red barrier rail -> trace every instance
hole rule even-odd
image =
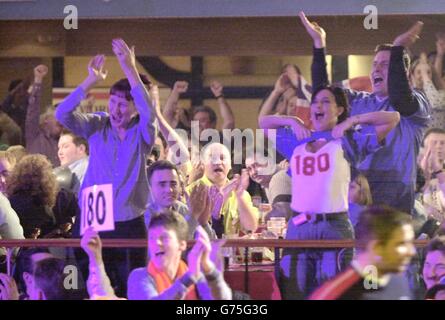
[[[248,273],[248,248],[257,247],[264,247],[275,248],[275,275],[278,280],[280,264],[280,248],[303,248],[307,249],[330,248],[353,248],[357,246],[354,240],[295,240],[273,239],[227,239],[223,247],[241,247],[246,248],[244,253],[245,269],[245,273]],[[80,239],[26,239],[24,240],[0,240],[0,247],[12,248],[19,247],[80,247]],[[102,239],[102,246],[106,248],[147,248],[147,240],[143,239]],[[12,250],[7,248],[7,273],[11,275],[11,260]],[[415,240],[416,247],[425,247],[429,240]],[[245,292],[249,292],[248,276],[245,276]],[[188,246],[192,246],[195,241],[188,241]]]
[[[227,239],[224,247],[268,247],[291,248],[351,248],[356,246],[354,240],[295,240],[273,239]],[[80,247],[80,239],[41,239],[9,240],[0,239],[0,247],[12,248],[15,247]],[[126,248],[139,248],[147,246],[147,240],[141,239],[101,239],[103,247]],[[428,240],[416,240],[414,244],[418,247],[423,247],[427,245]],[[187,243],[190,245],[194,243],[192,240]]]

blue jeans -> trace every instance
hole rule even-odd
[[[353,253],[353,248],[344,248],[324,250],[325,249],[284,249],[281,264],[280,289],[284,300],[306,299],[313,291],[327,280],[333,277],[348,266],[352,259]],[[331,240],[354,239],[354,233],[352,225],[346,213],[344,214],[336,214],[336,219],[327,221],[309,222],[296,226],[289,220],[286,240]]]

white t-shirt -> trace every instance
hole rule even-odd
[[[292,177],[292,200],[291,207],[295,212],[322,213],[343,212],[348,211],[348,193],[351,176],[351,166],[356,167],[370,155],[382,147],[377,138],[377,134],[373,126],[362,126],[353,131],[347,131],[344,137],[327,142],[324,146],[314,153],[307,150],[307,143],[301,144],[294,149],[290,162]]]
[[[350,171],[350,166],[344,155],[341,139],[331,140],[316,152],[312,153],[306,149],[307,143],[296,147],[292,156],[290,165],[292,173],[292,202],[291,206],[293,210],[298,212],[321,213],[340,212],[348,210],[348,193],[351,176]]]

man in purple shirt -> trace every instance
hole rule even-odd
[[[143,214],[147,206],[148,192],[148,185],[145,164],[146,155],[150,154],[156,135],[154,110],[151,100],[136,67],[134,48],[130,49],[122,39],[115,39],[112,44],[114,52],[127,79],[120,80],[110,88],[109,113],[84,114],[74,110],[92,87],[106,78],[107,73],[104,69],[105,55],[98,55],[91,60],[88,66],[88,76],[75,91],[70,94],[57,108],[56,115],[59,122],[76,134],[88,140],[90,148],[90,156],[89,165],[80,190],[95,185],[112,184],[113,192],[113,207],[115,226],[115,230],[111,232],[104,232],[101,236],[105,238],[146,238],[146,232]],[[105,265],[114,285],[118,285],[118,292],[124,294],[126,290],[126,282],[129,271],[135,268],[145,266],[145,249],[130,249],[128,261],[126,250],[114,249],[104,250]],[[77,221],[74,233],[78,233],[79,221]]]
[[[430,106],[426,98],[419,92],[411,90],[408,80],[409,58],[405,50],[416,42],[424,24],[418,20],[408,31],[397,36],[392,44],[385,44],[377,46],[371,70],[372,93],[349,90],[345,90],[351,107],[351,115],[357,115],[377,111],[398,111],[401,116],[400,123],[387,135],[385,146],[361,163],[358,169],[364,173],[370,184],[374,204],[386,204],[408,213],[412,212],[414,205],[414,191],[416,183],[416,161],[424,131],[430,120]],[[316,89],[328,82],[325,57],[326,39],[326,33],[321,27],[308,21],[305,15],[301,11],[300,18],[308,33],[312,37],[314,45],[312,71],[313,88]]]

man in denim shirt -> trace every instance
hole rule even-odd
[[[80,195],[83,189],[94,185],[113,184],[113,207],[115,226],[115,231],[102,233],[102,238],[146,238],[146,233],[143,214],[147,206],[148,187],[145,164],[146,155],[150,153],[156,135],[154,111],[151,100],[137,71],[135,59],[134,48],[130,49],[122,39],[115,39],[112,44],[114,52],[127,79],[121,79],[110,88],[109,113],[84,114],[74,110],[85,97],[89,90],[100,81],[106,78],[107,73],[104,69],[105,55],[98,55],[91,60],[88,66],[88,76],[75,91],[70,94],[57,108],[56,116],[59,122],[76,134],[86,139],[90,147],[90,155],[89,166],[80,190]],[[126,259],[126,250],[120,249],[109,249],[104,251],[104,257],[107,273],[111,276],[113,284],[118,286],[118,293],[126,293],[125,283],[130,270],[145,265],[145,249],[129,249],[129,260]],[[127,260],[131,265],[126,264]]]

